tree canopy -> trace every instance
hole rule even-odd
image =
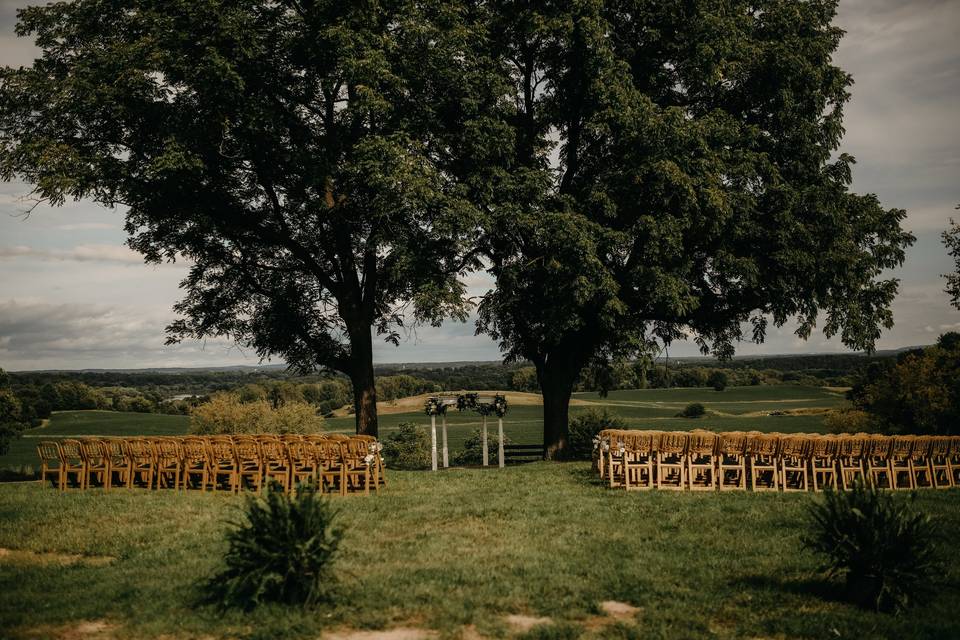
[[[264,358],[278,356],[297,369],[332,368],[348,374],[354,383],[358,430],[376,433],[371,330],[395,343],[405,322],[438,322],[446,315],[465,317],[463,273],[477,264],[473,240],[480,225],[477,209],[468,197],[474,182],[480,183],[497,145],[487,113],[498,97],[496,76],[489,76],[483,24],[466,4],[415,0],[362,3],[255,0],[227,3],[214,0],[79,0],[20,10],[17,33],[34,37],[43,54],[31,67],[0,70],[0,176],[32,182],[37,199],[57,205],[72,197],[125,208],[130,245],[152,262],[185,258],[192,264],[169,339],[227,335]]]
[[[850,193],[852,157],[837,151],[851,78],[831,61],[843,31],[832,25],[836,0],[666,3],[649,0],[592,1],[530,4],[497,3],[498,36],[514,96],[503,116],[515,145],[494,211],[489,251],[496,287],[482,303],[480,326],[498,339],[507,357],[534,362],[544,397],[545,444],[549,456],[561,455],[566,442],[569,395],[580,372],[590,363],[606,363],[690,336],[704,352],[728,358],[741,339],[763,342],[770,321],[777,327],[795,319],[800,337],[807,338],[819,320],[827,336],[838,335],[850,348],[871,349],[882,328],[892,326],[890,307],[898,282],[883,271],[901,264],[912,237],[899,226],[906,212],[882,207],[875,196]]]

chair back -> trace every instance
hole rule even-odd
[[[781,437],[780,454],[785,457],[795,458],[806,457],[812,445],[812,441],[807,436],[796,434]]]
[[[181,460],[183,456],[181,444],[176,439],[170,438],[161,438],[153,441],[153,446],[156,457],[161,464],[165,463],[169,463]]]
[[[867,439],[859,435],[843,434],[838,438],[838,455],[844,458],[858,458],[862,457],[867,447]]]
[[[752,432],[748,434],[747,443],[747,453],[756,456],[776,456],[779,452],[780,442],[780,438],[778,434]]]
[[[913,439],[913,447],[911,448],[910,455],[911,459],[916,460],[927,460],[932,454],[932,449],[934,444],[935,438],[931,436],[915,436]]]
[[[916,439],[914,436],[904,435],[899,435],[892,438],[890,445],[890,456],[900,459],[904,459],[909,457],[913,448],[916,443]]]
[[[725,432],[718,435],[717,450],[719,454],[729,456],[738,456],[746,454],[747,434],[742,432]]]
[[[141,438],[132,438],[125,441],[127,454],[134,463],[145,464],[154,460],[154,452],[153,447],[147,439]]]
[[[646,456],[654,451],[654,439],[657,432],[633,430],[635,431],[623,432],[620,436],[627,454]]]
[[[699,456],[712,455],[716,454],[718,438],[716,433],[700,430],[694,430],[689,435],[689,439],[687,449],[690,454]]]
[[[689,438],[688,434],[684,432],[661,432],[657,439],[657,451],[668,455],[679,454],[683,454],[686,450]]]
[[[837,437],[826,435],[811,436],[811,456],[815,458],[832,458],[836,456],[839,448],[839,441]]]
[[[892,437],[874,434],[870,435],[866,443],[865,454],[867,457],[880,458],[889,458],[893,441]]]
[[[42,463],[43,462],[54,462],[59,463],[61,459],[60,445],[55,441],[42,441],[37,444],[37,451]]]
[[[75,439],[67,439],[60,442],[61,460],[65,461],[65,462],[78,464],[82,462],[81,443]]]
[[[94,439],[84,439],[80,441],[80,454],[85,463],[89,465],[98,466],[104,464],[108,458],[108,453],[104,442]]]

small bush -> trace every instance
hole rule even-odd
[[[208,401],[191,409],[190,433],[205,435],[257,433],[312,433],[320,431],[324,420],[316,414],[316,410],[312,405],[301,402],[289,402],[281,404],[275,408],[271,403],[265,400],[242,402],[237,395],[226,393],[213,394]]]
[[[431,457],[430,440],[426,430],[411,422],[404,422],[399,425],[398,430],[385,438],[383,444],[383,456],[389,468],[408,470],[421,470],[431,468]]]
[[[696,403],[689,403],[677,417],[694,418],[698,418],[703,416],[707,412],[703,404],[695,402]]]
[[[459,465],[478,465],[482,464],[482,433],[481,429],[476,429],[472,434],[464,443],[464,449],[456,453],[453,459],[453,463]],[[488,437],[489,459],[489,464],[497,464],[498,458],[498,435],[496,423],[494,421],[492,429],[488,423]],[[504,435],[504,445],[512,443],[508,436]]]
[[[606,408],[600,409],[592,408],[570,420],[568,435],[567,457],[572,460],[590,460],[592,456],[594,439],[602,429],[626,429],[627,425],[623,419],[614,413],[609,412]]]
[[[870,433],[876,431],[874,422],[869,414],[863,411],[855,409],[839,409],[827,413],[823,421],[825,429],[830,433]]]
[[[235,607],[249,610],[267,601],[308,606],[327,599],[335,580],[332,568],[344,531],[334,524],[337,514],[330,504],[312,485],[299,486],[294,496],[289,496],[274,482],[267,490],[265,497],[248,497],[241,521],[233,523],[227,534],[228,549],[225,556],[226,568],[211,578],[204,586],[208,602],[223,608]]]
[[[715,389],[714,390],[719,392],[724,391],[728,384],[729,378],[727,373],[721,370],[715,370],[707,377],[707,384]]]
[[[935,558],[936,527],[928,516],[914,510],[911,503],[895,499],[894,495],[873,489],[858,481],[851,492],[826,491],[823,500],[813,504],[809,512],[811,533],[802,541],[806,547],[826,556],[825,569],[830,577],[844,577],[847,600],[859,606],[879,611],[898,612],[918,600],[926,591],[938,568]]]

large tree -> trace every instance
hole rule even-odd
[[[502,117],[513,131],[514,153],[498,187],[488,251],[496,287],[481,304],[480,326],[498,338],[508,359],[527,359],[535,365],[544,401],[544,444],[547,458],[562,456],[566,444],[570,393],[582,370],[691,336],[704,352],[728,358],[741,339],[763,342],[769,321],[779,326],[796,319],[799,335],[806,339],[820,319],[828,336],[837,335],[851,348],[870,349],[884,327],[892,326],[890,305],[899,284],[883,272],[901,264],[912,237],[899,227],[905,211],[883,208],[874,196],[850,193],[852,157],[837,152],[851,77],[831,62],[843,31],[832,25],[836,0],[695,0],[680,2],[629,0],[519,3],[497,2],[499,50],[506,56],[514,100]]]
[[[476,265],[472,239],[480,221],[469,195],[486,182],[485,168],[503,165],[495,156],[501,136],[490,129],[499,123],[488,115],[501,92],[484,51],[485,36],[477,9],[458,2],[403,0],[348,2],[330,0],[78,0],[20,10],[17,33],[35,38],[42,54],[30,67],[0,70],[0,177],[31,182],[38,200],[56,205],[80,197],[125,210],[131,246],[152,262],[185,258],[192,263],[169,339],[226,335],[264,357],[279,356],[296,369],[332,368],[348,374],[353,384],[358,432],[377,434],[372,333],[394,342],[403,323],[464,315],[462,273]]]

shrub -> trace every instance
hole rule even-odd
[[[721,370],[714,370],[709,376],[707,380],[708,385],[714,388],[715,391],[724,391],[728,384],[728,374]]]
[[[455,454],[453,460],[453,464],[464,465],[478,465],[482,464],[482,433],[481,429],[475,429],[472,434],[464,443],[464,449]],[[496,423],[494,423],[492,429],[488,426],[488,433],[489,461],[492,465],[497,463],[498,447],[498,435]],[[511,442],[508,436],[504,435],[503,441],[505,445]]]
[[[568,435],[568,458],[572,460],[591,460],[594,439],[602,429],[626,429],[626,424],[622,418],[615,414],[610,412],[606,408],[600,409],[592,408],[570,420]]]
[[[829,412],[824,418],[823,423],[826,430],[830,433],[859,433],[864,432],[869,433],[875,431],[875,427],[874,422],[870,414],[860,410],[854,409],[840,409]]]
[[[825,569],[830,577],[841,577],[845,579],[846,598],[856,605],[880,611],[897,612],[913,603],[924,594],[938,568],[935,559],[934,542],[937,536],[936,527],[928,516],[914,510],[911,503],[895,499],[894,495],[871,488],[859,480],[851,492],[826,491],[823,500],[813,504],[809,512],[811,533],[802,541],[806,547],[826,556]]]
[[[431,456],[430,441],[426,430],[411,422],[404,422],[399,425],[398,430],[385,438],[383,444],[383,455],[388,467],[405,470],[420,470],[430,468],[431,464]]]
[[[223,608],[236,607],[249,610],[267,601],[308,606],[329,598],[335,579],[333,566],[343,534],[342,529],[335,525],[337,513],[326,499],[311,485],[300,485],[293,496],[288,496],[277,483],[272,483],[264,497],[247,497],[242,519],[232,523],[226,537],[228,548],[224,559],[226,568],[212,577],[204,586],[207,601]]]
[[[275,409],[270,402],[263,400],[243,403],[236,395],[225,393],[213,394],[209,401],[191,409],[190,432],[203,435],[253,433],[310,433],[319,431],[323,422],[311,405],[300,402],[290,402],[278,405]]]
[[[703,404],[695,402],[688,404],[678,416],[688,418],[698,418],[703,416],[707,412]]]

